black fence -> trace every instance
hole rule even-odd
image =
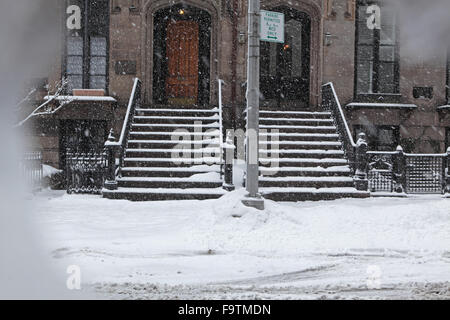
[[[450,193],[450,148],[444,154],[405,154],[400,146],[395,151],[387,152],[369,151],[366,137],[364,133],[358,134],[358,141],[355,143],[350,131],[345,115],[332,83],[328,83],[322,86],[322,105],[324,109],[330,111],[342,144],[345,155],[349,162],[354,178],[354,184],[357,189],[362,191],[396,193],[424,194],[433,193]]]
[[[70,194],[74,193],[97,194],[101,194],[106,173],[107,163],[106,155],[104,151],[93,151],[85,153],[76,153],[69,150],[66,154],[66,182],[67,192]]]
[[[442,194],[450,191],[448,186],[449,182],[448,167],[450,165],[449,154],[411,154],[403,153],[400,147],[397,151],[391,152],[377,152],[371,151],[367,152],[368,166],[369,191],[374,192],[392,192],[414,194]]]
[[[37,151],[35,152],[28,152],[24,154],[20,162],[20,170],[22,177],[25,181],[26,185],[30,187],[32,191],[40,190],[42,186],[43,174],[42,153]]]

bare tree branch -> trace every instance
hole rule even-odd
[[[60,105],[55,108],[50,108],[50,103],[54,101],[58,98],[62,96],[62,94],[68,83],[68,79],[64,78],[56,84],[57,89],[54,95],[48,95],[47,101],[42,104],[35,109],[23,120],[18,123],[13,127],[17,127],[21,126],[30,119],[36,116],[48,115],[53,114],[60,110],[63,107],[72,101],[69,97],[65,99],[60,100]]]

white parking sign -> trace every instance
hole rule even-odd
[[[284,43],[284,14],[282,13],[262,10],[260,11],[261,21],[261,41],[275,42],[280,43]]]

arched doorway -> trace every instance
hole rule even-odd
[[[153,103],[164,104],[205,105],[209,103],[210,87],[211,16],[204,10],[185,4],[178,4],[173,6],[158,10],[154,15],[153,70]]]
[[[308,108],[310,101],[310,83],[311,21],[310,16],[306,13],[284,6],[280,6],[269,9],[273,11],[285,13],[285,43],[261,42],[260,75],[260,87],[262,98],[261,104],[271,106],[276,105],[280,108],[291,109],[295,109]]]

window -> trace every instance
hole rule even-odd
[[[357,139],[359,133],[363,132],[366,134],[368,142],[369,150],[374,151],[394,151],[399,144],[399,126],[367,126],[357,125],[354,126],[355,140]]]
[[[109,0],[67,0],[67,7],[74,5],[81,9],[81,29],[71,29],[67,28],[66,47],[65,72],[68,82],[68,90],[85,88],[94,89],[107,89],[108,69],[108,40],[109,18]]]
[[[355,88],[356,94],[391,94],[398,93],[399,89],[399,77],[397,35],[397,21],[395,11],[391,8],[377,1],[367,0],[358,0],[356,27],[356,53]],[[376,13],[379,7],[379,15]]]

